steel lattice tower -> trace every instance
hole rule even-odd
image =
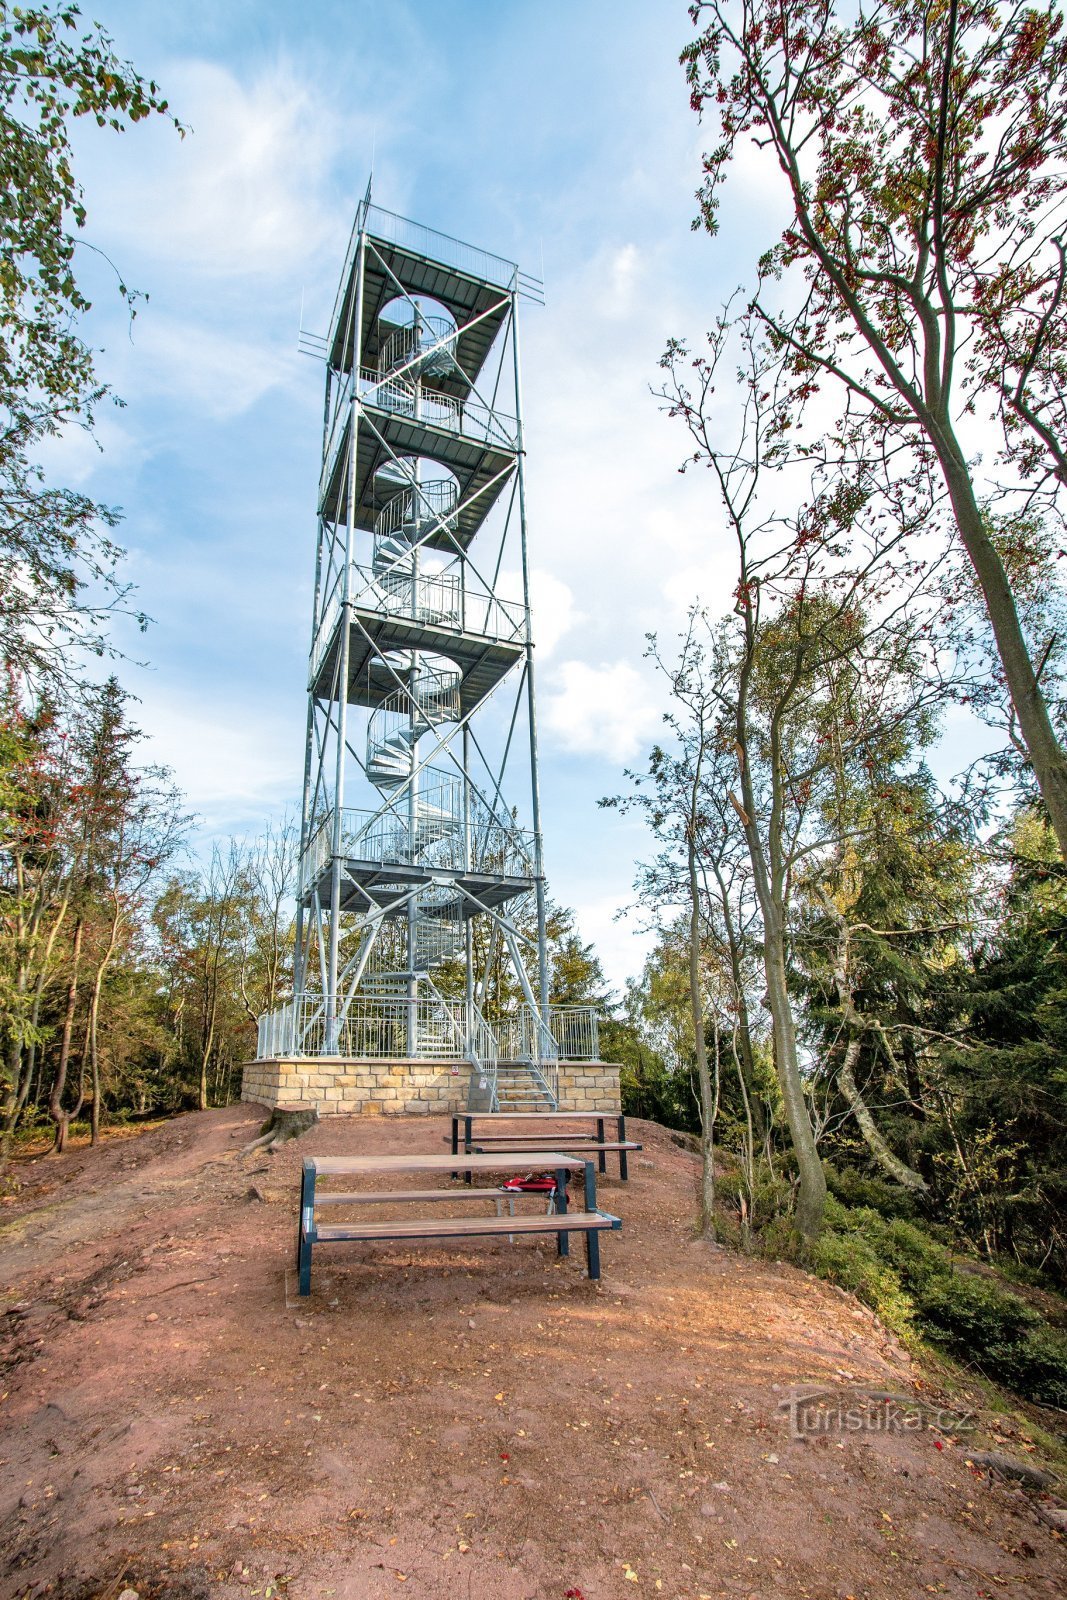
[[[368,1058],[463,1053],[476,1069],[483,1103],[497,1105],[497,1062],[525,1065],[531,1098],[556,1103],[550,1065],[561,1052],[550,1018],[520,389],[519,300],[543,303],[541,285],[509,262],[372,206],[369,190],[357,213],[328,336],[315,345],[326,366],[325,424],[319,493],[293,1004],[280,1039],[276,1013],[261,1024],[260,1052]],[[505,955],[519,1001],[507,1016],[493,1008],[487,987]]]

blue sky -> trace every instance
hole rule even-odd
[[[735,179],[729,229],[714,241],[690,231],[702,140],[676,56],[692,32],[683,0],[545,0],[311,3],[149,4],[102,0],[91,9],[141,71],[158,79],[190,134],[182,141],[161,122],[117,138],[86,128],[78,142],[90,220],[87,235],[149,299],[129,332],[103,262],[86,251],[82,267],[96,302],[90,329],[104,375],[128,404],[103,416],[98,449],[75,437],[60,452],[67,480],[124,510],[129,574],[154,622],[146,638],[126,641],[149,665],[122,668],[156,759],[170,764],[202,821],[201,840],[255,832],[299,797],[323,369],[297,352],[298,326],[325,331],[352,217],[373,160],[377,203],[510,258],[546,280],[547,308],[528,308],[523,325],[524,394],[547,867],[553,896],[573,907],[616,984],[639,968],[646,942],[612,917],[629,896],[635,859],[646,846],[639,824],[597,811],[596,800],[623,787],[622,766],[641,762],[661,723],[658,690],[642,655],[647,631],[675,632],[691,599],[721,600],[731,565],[707,481],[677,475],[686,440],[649,393],[668,336],[698,336],[775,230],[775,194],[755,168]]]

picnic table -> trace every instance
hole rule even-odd
[[[467,1112],[452,1112],[451,1145],[453,1155],[459,1156],[461,1146],[460,1125],[463,1124],[462,1147],[464,1155],[493,1146],[531,1153],[549,1143],[555,1148],[580,1152],[587,1148],[597,1152],[599,1172],[607,1173],[606,1157],[608,1152],[618,1153],[620,1181],[628,1181],[628,1153],[642,1149],[641,1144],[627,1139],[624,1114],[597,1112]],[[473,1134],[474,1122],[488,1122],[499,1125],[503,1122],[547,1124],[550,1131],[544,1135],[536,1129],[520,1133]],[[596,1132],[577,1132],[560,1135],[559,1124],[568,1123],[595,1122]],[[616,1139],[605,1139],[605,1128],[609,1120],[615,1124]]]
[[[558,1254],[569,1255],[569,1233],[580,1232],[585,1236],[589,1278],[600,1279],[599,1231],[621,1229],[621,1220],[597,1208],[593,1161],[553,1149],[536,1150],[536,1166],[555,1173],[554,1214],[485,1215],[433,1217],[410,1213],[367,1222],[319,1223],[318,1207],[403,1203],[405,1207],[447,1201],[497,1200],[514,1192],[500,1188],[390,1190],[364,1188],[318,1191],[319,1178],[351,1178],[451,1172],[453,1157],[431,1153],[305,1158],[303,1164],[297,1250],[300,1295],[310,1294],[313,1246],[320,1244],[347,1241],[442,1239],[502,1234],[556,1234]],[[512,1174],[525,1172],[531,1164],[529,1153],[503,1150],[465,1156],[463,1165],[473,1173]],[[567,1208],[567,1183],[570,1173],[584,1174],[584,1211],[570,1212]]]

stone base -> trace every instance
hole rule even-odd
[[[241,1099],[269,1107],[294,1104],[317,1105],[320,1115],[375,1115],[448,1113],[467,1109],[470,1071],[469,1063],[431,1060],[372,1060],[335,1057],[261,1059],[247,1063],[243,1070]],[[559,1068],[559,1110],[620,1112],[619,1066],[600,1062],[560,1063]]]

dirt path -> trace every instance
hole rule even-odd
[[[633,1124],[646,1146],[628,1185],[602,1184],[603,1203],[624,1217],[623,1234],[604,1236],[601,1286],[582,1277],[580,1251],[561,1263],[548,1243],[320,1249],[310,1302],[290,1298],[298,1165],[303,1153],[443,1148],[437,1119],[328,1125],[272,1159],[238,1155],[259,1114],[241,1106],[180,1119],[102,1150],[22,1168],[23,1195],[0,1211],[0,1280],[6,1285],[0,1447],[0,1596],[112,1600],[128,1585],[147,1598],[244,1595],[424,1600],[599,1600],[790,1596],[821,1600],[1062,1594],[1063,1544],[1024,1498],[968,1468],[966,1446],[928,1431],[789,1437],[788,1396],[800,1385],[820,1385],[848,1399],[865,1385],[911,1393],[910,1363],[862,1307],[790,1268],[742,1260],[691,1240],[697,1161],[651,1124]]]

